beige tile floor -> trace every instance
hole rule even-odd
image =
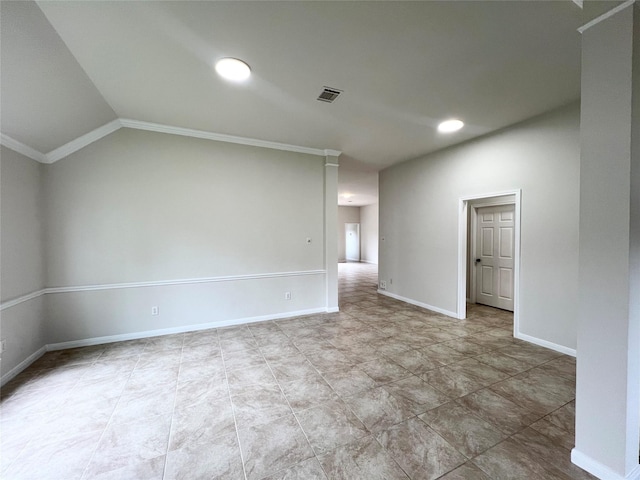
[[[470,306],[468,320],[459,321],[378,295],[376,266],[361,264],[340,264],[340,313],[282,320],[47,353],[2,390],[0,474],[7,479],[366,479],[593,479],[569,461],[573,443],[575,363],[572,358],[512,338],[512,314],[480,306]]]

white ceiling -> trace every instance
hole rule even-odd
[[[364,205],[377,199],[377,170],[484,134],[576,100],[580,92],[580,37],[576,30],[582,19],[581,9],[570,0],[557,1],[293,2],[69,2],[1,2],[2,24],[1,81],[2,133],[44,153],[56,148],[118,117],[321,149],[342,150],[339,193],[354,193],[350,203],[341,197],[339,204]],[[241,58],[251,66],[253,75],[248,84],[234,85],[219,79],[212,68],[214,60],[226,56]],[[468,124],[461,132],[447,136],[435,132],[437,122],[447,117],[458,117]],[[315,100],[324,85],[345,91],[332,105]]]

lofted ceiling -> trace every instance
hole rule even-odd
[[[580,93],[580,27],[583,12],[573,1],[453,1],[327,2],[87,1],[1,2],[1,134],[45,154],[118,118],[270,141],[310,148],[341,150],[339,192],[354,194],[338,203],[357,206],[377,201],[377,171],[386,167],[490,132],[576,100]],[[213,61],[226,56],[241,58],[252,67],[252,77],[246,84],[230,84],[214,74]],[[452,135],[438,134],[437,122],[452,116],[465,120],[466,128]],[[315,100],[325,86],[343,90],[343,94],[331,105]]]

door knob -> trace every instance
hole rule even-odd
[[[478,257],[476,260],[475,258],[475,263],[480,263],[481,261],[480,257],[479,259]]]

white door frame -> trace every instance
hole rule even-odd
[[[520,233],[521,219],[521,189],[507,191],[486,193],[459,198],[458,275],[457,319],[466,319],[467,283],[467,267],[471,259],[467,257],[468,244],[468,226],[469,211],[471,214],[472,228],[475,228],[477,220],[477,207],[514,204],[514,318],[514,336],[519,330],[519,297],[520,275],[520,248],[521,238]],[[471,301],[475,303],[475,275],[471,274]],[[475,235],[471,236],[471,256],[475,255]]]

